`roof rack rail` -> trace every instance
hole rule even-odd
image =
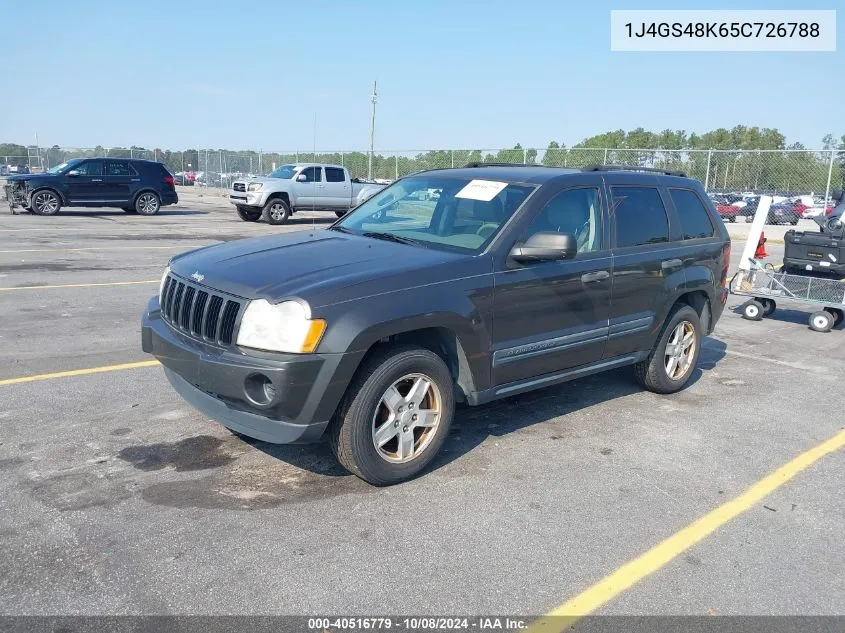
[[[539,165],[531,165],[523,163],[494,162],[474,161],[466,164],[463,168],[495,167],[535,167]]]
[[[687,173],[677,170],[672,170],[660,168],[625,165],[591,165],[582,169],[586,172],[607,171],[638,171],[658,173],[665,175],[683,177],[687,177]]]

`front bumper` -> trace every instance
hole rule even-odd
[[[256,191],[258,192],[243,192],[231,190],[229,192],[229,201],[233,204],[237,206],[263,207],[266,201],[269,192]]]
[[[173,330],[160,316],[158,297],[150,300],[142,321],[142,348],[160,361],[172,386],[188,403],[210,418],[239,433],[260,440],[273,443],[303,443],[317,440],[324,432],[363,354],[265,354],[257,356],[243,354],[236,347],[224,349],[201,342]],[[264,402],[256,402],[256,377],[272,385],[272,398]]]

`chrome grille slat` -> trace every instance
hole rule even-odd
[[[235,342],[238,318],[244,303],[242,299],[202,287],[169,274],[163,286],[160,298],[161,316],[170,326],[198,339],[222,346],[230,346]]]

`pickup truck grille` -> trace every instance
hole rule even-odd
[[[178,279],[172,275],[168,275],[160,295],[161,314],[165,321],[172,327],[192,337],[218,345],[231,346],[235,337],[235,330],[242,306],[242,300]]]
[[[237,182],[236,181],[233,185],[233,190],[239,192],[244,192],[246,191],[246,187],[245,183]]]

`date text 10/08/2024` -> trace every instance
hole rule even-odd
[[[524,629],[528,624],[528,620],[521,618],[499,617],[492,616],[472,618],[464,617],[403,617],[399,618],[377,617],[322,617],[308,618],[307,629],[328,631],[333,630],[402,630],[417,631],[434,630],[439,631],[460,630],[514,631]]]

